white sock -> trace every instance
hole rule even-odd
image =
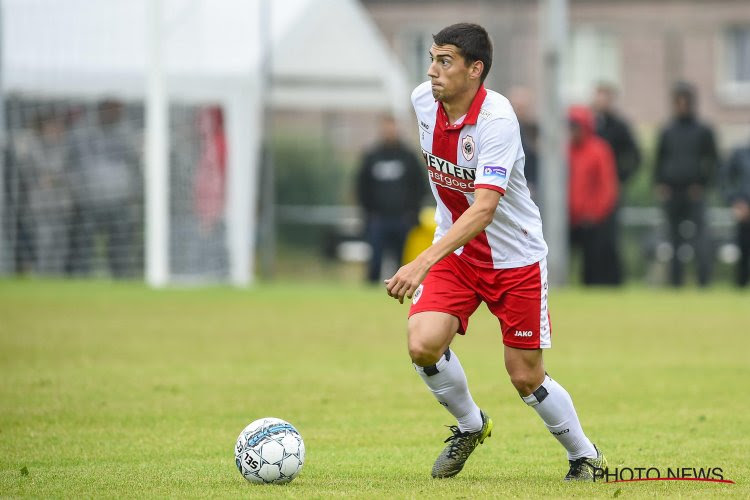
[[[546,375],[542,385],[530,395],[522,398],[529,406],[533,407],[542,419],[549,430],[564,447],[567,451],[569,460],[574,460],[583,457],[597,457],[597,452],[590,440],[585,436],[575,410],[571,397],[563,387]]]
[[[435,365],[428,367],[422,367],[415,365],[416,370],[425,382],[440,404],[446,408],[458,421],[458,427],[463,432],[475,432],[481,429],[483,424],[479,408],[473,400],[469,392],[466,376],[458,358],[453,351],[448,350],[438,361]]]

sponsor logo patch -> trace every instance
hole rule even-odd
[[[483,172],[485,176],[495,176],[503,178],[506,178],[507,174],[507,171],[505,167],[495,166],[484,166]]]
[[[474,182],[476,175],[476,168],[458,166],[454,164],[423,150],[423,155],[427,167],[429,179],[437,185],[465,193],[474,193]]]

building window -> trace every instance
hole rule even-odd
[[[723,55],[721,59],[719,90],[722,97],[726,100],[732,102],[750,102],[750,26],[731,26],[724,30],[723,43]]]
[[[579,102],[588,101],[597,83],[606,82],[616,85],[620,85],[620,58],[618,41],[615,35],[599,28],[590,26],[582,26],[572,28],[568,42],[564,69],[565,97],[571,102]]]

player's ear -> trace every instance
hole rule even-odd
[[[471,63],[470,68],[469,75],[471,79],[480,79],[484,69],[484,65],[482,61],[478,60]]]

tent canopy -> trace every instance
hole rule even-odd
[[[165,102],[175,100],[199,103],[221,103],[225,107],[228,150],[225,209],[231,282],[242,287],[252,281],[257,217],[259,155],[263,109],[269,105],[298,109],[349,109],[390,110],[402,115],[409,98],[404,72],[357,0],[158,0],[30,0],[2,0],[2,90],[43,96],[96,98],[112,97],[147,101],[146,137],[146,278],[154,287],[168,282],[169,220],[165,200],[169,200]]]
[[[191,101],[222,101],[239,89],[254,90],[264,74],[264,46],[270,55],[271,97],[275,106],[314,109],[329,108],[403,109],[408,102],[408,90],[403,70],[362,7],[355,0],[164,0],[162,25],[167,92],[170,98]],[[147,74],[147,0],[3,0],[3,89],[45,95],[86,97],[107,95],[133,99],[143,99]]]

